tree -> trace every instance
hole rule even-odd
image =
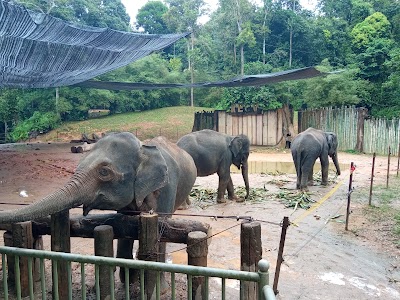
[[[188,63],[188,67],[190,74],[190,81],[193,85],[194,81],[194,72],[195,56],[196,52],[194,51],[195,47],[195,42],[196,34],[198,31],[198,26],[197,22],[200,17],[206,13],[205,2],[202,0],[184,1],[186,0],[165,0],[169,6],[169,10],[164,15],[164,17],[168,26],[171,31],[175,31],[182,32],[189,31],[191,32],[190,39],[187,44]],[[195,89],[191,88],[190,95],[190,105],[194,107],[194,90]]]
[[[115,30],[128,31],[130,30],[130,17],[126,12],[125,7],[120,0],[29,0],[16,0],[15,2],[25,6],[29,9],[42,12],[63,20],[96,27],[108,27]]]
[[[138,30],[141,26],[146,33],[153,34],[161,34],[170,33],[170,32],[164,19],[164,14],[168,11],[168,7],[160,1],[149,1],[141,8],[140,8],[136,17],[136,26]]]

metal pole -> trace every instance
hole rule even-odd
[[[345,229],[347,232],[348,228],[348,223],[350,211],[350,204],[351,200],[352,184],[353,178],[354,164],[355,163],[351,162],[350,172],[349,187],[348,192],[347,207],[346,218]]]
[[[389,175],[390,165],[390,161],[391,149],[389,145],[388,150],[389,148],[388,159],[387,174],[386,188],[388,188],[389,184]]]
[[[280,269],[282,262],[284,261],[283,256],[283,251],[285,243],[286,234],[288,226],[290,225],[288,217],[284,217],[282,225],[281,237],[280,242],[277,260],[276,269],[274,278],[273,289],[273,290],[276,296],[279,292],[277,289],[279,279]]]
[[[374,151],[373,156],[372,167],[371,180],[370,187],[369,200],[369,204],[371,207],[372,199],[372,194],[373,184],[374,172],[375,164],[376,154]]]

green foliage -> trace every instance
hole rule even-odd
[[[356,26],[352,29],[351,34],[353,40],[353,44],[356,49],[360,51],[364,50],[376,39],[387,39],[390,37],[390,33],[391,25],[386,16],[379,12],[377,12],[369,16],[360,23],[356,24]]]
[[[136,25],[138,28],[142,27],[147,33],[152,34],[160,34],[169,33],[167,25],[163,17],[168,10],[167,6],[166,6],[160,1],[149,1],[141,8],[140,8],[136,17]]]
[[[46,132],[57,127],[60,122],[60,118],[57,114],[50,112],[45,113],[35,112],[32,117],[17,124],[12,131],[10,135],[11,139],[16,142],[21,140],[28,139],[29,132],[33,131],[42,132]]]
[[[130,17],[126,12],[125,7],[120,1],[110,0],[106,0],[102,1],[98,0],[56,0],[52,1],[34,0],[27,1],[21,0],[17,0],[17,2],[32,10],[43,12],[63,20],[86,25],[105,28],[106,27],[117,30],[128,31],[130,30]]]
[[[346,70],[346,71],[330,75],[324,77],[320,77],[307,81],[304,93],[304,103],[309,107],[314,108],[330,106],[357,105],[366,101],[369,100],[369,95],[368,91],[370,84],[365,80],[357,78],[357,70]]]

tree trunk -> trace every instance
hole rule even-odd
[[[191,53],[189,58],[190,64],[191,82],[192,86],[194,82],[194,68],[193,59],[194,41],[194,35],[192,31],[191,36]],[[194,89],[195,88],[191,87],[190,96],[191,94],[191,107],[195,106],[194,105]]]
[[[290,111],[288,103],[285,103],[283,106],[283,134],[286,144],[286,148],[290,148],[290,144],[293,137],[294,137],[295,131],[294,133],[294,128],[291,111]]]
[[[368,114],[368,109],[361,107],[357,109],[358,111],[357,131],[357,140],[355,150],[360,151],[358,152],[363,152],[364,131],[365,120]]]

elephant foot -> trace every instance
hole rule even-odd
[[[189,208],[189,206],[186,202],[184,203],[180,206],[179,205],[178,210],[185,210]]]
[[[225,198],[218,198],[217,201],[217,203],[226,203],[227,202]]]
[[[239,197],[238,197],[234,200],[239,203],[245,202],[245,198]]]
[[[302,192],[308,192],[309,190],[307,186],[303,187],[301,187],[300,190]]]
[[[326,186],[328,185],[328,182],[326,182],[322,181],[321,184],[321,185]]]
[[[125,284],[129,284],[134,283],[134,282],[139,280],[139,274],[138,270],[133,269],[129,269],[129,282],[126,282],[125,273],[125,268],[120,267],[119,273],[120,281]]]

